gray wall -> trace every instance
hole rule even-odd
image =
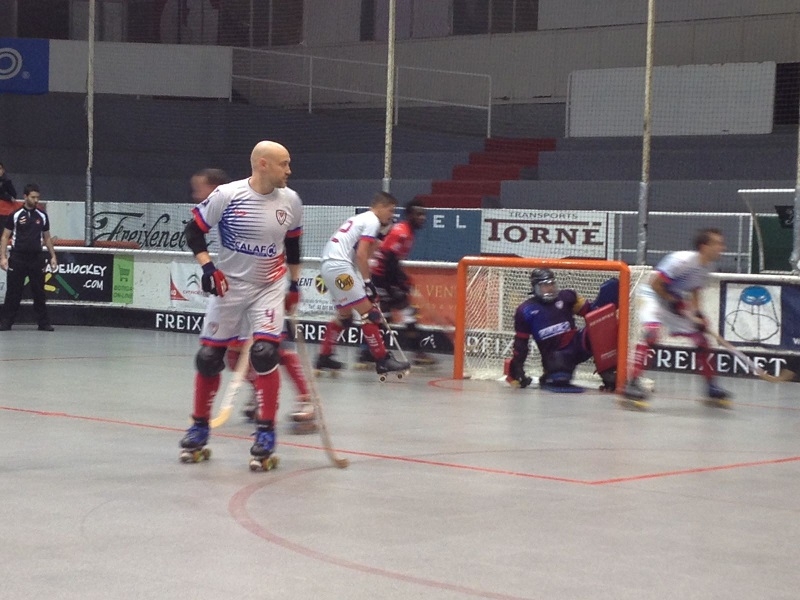
[[[507,181],[502,184],[500,204],[503,208],[572,209],[614,211],[619,210],[638,211],[639,183],[635,181]],[[700,181],[656,181],[651,183],[649,205],[650,211],[703,212],[747,212],[747,207],[737,193],[738,189],[757,188],[794,188],[794,179],[765,181],[759,180]],[[772,212],[773,207],[767,204],[760,207],[762,212]]]
[[[642,66],[645,60],[646,32],[644,16],[645,2],[625,0],[541,0],[540,5],[540,31],[513,34],[442,37],[434,39],[399,40],[396,49],[397,65],[491,74],[493,98],[511,103],[564,101],[567,94],[568,75],[575,70]],[[800,8],[795,0],[779,0],[758,3],[746,0],[670,0],[659,2],[659,21],[655,31],[655,65],[709,64],[739,62],[792,62],[800,60]],[[372,62],[386,62],[386,44],[358,42],[359,0],[345,0],[330,4],[325,0],[306,2],[305,46],[286,48],[286,51]],[[475,86],[459,80],[442,77],[436,84],[441,97],[469,97]],[[416,85],[406,80],[402,84],[405,95],[427,98],[430,93],[431,79],[421,76]],[[297,102],[303,103],[305,90],[297,88]]]

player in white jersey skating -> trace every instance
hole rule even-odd
[[[336,371],[342,368],[342,363],[332,358],[333,350],[340,332],[351,327],[353,310],[360,316],[363,335],[369,349],[376,362],[376,373],[382,374],[392,371],[405,371],[410,368],[409,363],[398,361],[386,350],[381,331],[382,315],[378,305],[378,293],[370,278],[369,261],[381,228],[391,224],[397,201],[392,195],[380,191],[372,201],[370,209],[345,221],[334,233],[324,248],[322,256],[321,275],[337,309],[337,316],[328,324],[316,364],[316,369]]]
[[[202,287],[211,295],[206,311],[196,361],[193,425],[181,441],[181,460],[186,462],[207,458],[208,423],[214,398],[218,390],[227,346],[239,337],[243,323],[250,322],[254,342],[250,351],[250,362],[256,373],[254,384],[257,398],[255,441],[251,448],[251,469],[270,469],[276,466],[274,421],[277,410],[280,380],[277,368],[280,361],[279,347],[284,323],[284,311],[291,312],[299,300],[298,281],[300,274],[300,236],[302,232],[303,207],[299,196],[285,185],[291,173],[289,151],[277,142],[262,141],[255,146],[251,154],[252,177],[218,186],[206,199],[192,209],[193,219],[185,228],[187,243],[203,270]],[[218,227],[220,243],[218,265],[211,261],[205,237],[214,225]],[[286,293],[287,267],[292,281]]]
[[[708,400],[719,406],[729,406],[729,394],[717,384],[713,367],[709,362],[709,344],[705,334],[709,322],[700,309],[700,290],[705,287],[715,262],[726,248],[721,230],[710,228],[699,231],[695,238],[695,251],[680,251],[669,254],[656,266],[648,283],[641,286],[636,294],[639,305],[639,317],[642,328],[642,337],[636,347],[632,369],[624,393],[627,408],[646,408],[647,394],[640,384],[638,379],[644,369],[649,349],[658,341],[661,327],[665,326],[672,335],[687,336],[696,346],[700,374],[706,379]]]

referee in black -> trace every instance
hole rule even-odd
[[[26,277],[29,277],[34,310],[36,314],[39,331],[53,331],[47,312],[44,288],[46,258],[42,250],[43,243],[50,253],[50,266],[54,271],[57,267],[57,260],[50,233],[50,221],[46,213],[37,208],[40,197],[40,190],[37,184],[28,184],[24,189],[24,202],[23,207],[10,214],[0,237],[0,267],[7,272],[6,296],[0,321],[0,331],[10,330],[15,321],[22,297]],[[11,245],[11,256],[7,256],[9,241]]]

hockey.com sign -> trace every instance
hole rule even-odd
[[[496,209],[482,211],[481,254],[505,254],[525,257],[614,259],[614,215],[606,212],[592,211],[565,211],[547,210]]]

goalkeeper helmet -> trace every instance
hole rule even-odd
[[[543,268],[537,268],[532,270],[530,278],[532,287],[532,294],[543,303],[550,303],[555,301],[559,292],[554,273],[551,269]]]

